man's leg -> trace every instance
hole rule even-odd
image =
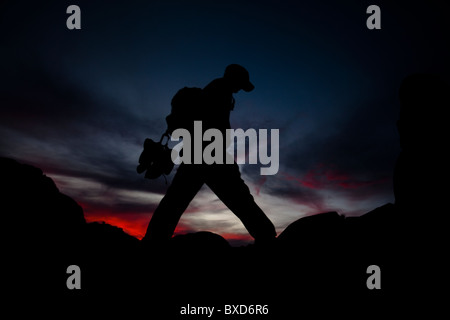
[[[248,187],[242,179],[237,164],[228,165],[222,164],[218,164],[210,166],[206,180],[206,183],[219,198],[242,222],[252,237],[258,242],[271,242],[276,236],[276,232],[273,224],[255,202]]]
[[[154,212],[150,222],[145,236],[143,240],[145,243],[149,243],[157,245],[166,243],[172,236],[181,216],[197,193],[203,184],[203,179],[202,172],[198,166],[194,165],[186,165],[182,164],[175,175],[172,182],[160,203]]]

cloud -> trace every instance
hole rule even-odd
[[[399,152],[398,139],[395,127],[398,109],[395,94],[386,93],[374,101],[366,99],[349,106],[335,107],[343,111],[343,115],[333,113],[334,117],[317,113],[314,118],[309,117],[308,126],[298,125],[303,122],[288,121],[280,132],[280,170],[278,174],[261,179],[257,166],[246,165],[242,167],[246,180],[255,186],[256,194],[263,198],[268,194],[282,200],[290,208],[296,208],[297,213],[291,213],[285,221],[301,216],[334,210],[346,215],[360,215],[387,202],[393,202],[392,176],[395,160]],[[281,221],[284,213],[280,212],[273,221]],[[268,206],[268,210],[274,210],[274,206]],[[272,204],[278,202],[274,199],[270,200]]]
[[[187,39],[172,22],[173,12],[171,5],[150,3],[138,10],[130,7],[129,15],[123,16],[122,8],[115,6],[104,12],[101,5],[90,4],[89,11],[103,23],[90,24],[89,32],[68,35],[46,22],[41,30],[28,23],[17,29],[21,38],[7,26],[19,27],[30,16],[42,22],[59,9],[54,6],[34,6],[39,14],[29,9],[18,23],[10,17],[3,21],[7,48],[1,52],[0,102],[1,106],[0,141],[1,154],[41,168],[57,182],[58,187],[83,205],[88,219],[99,219],[122,226],[131,233],[143,235],[150,216],[167,189],[163,179],[148,181],[134,171],[145,137],[157,139],[165,128],[164,117],[169,111],[170,97],[185,84],[203,86],[212,78],[221,74],[229,59],[244,61],[257,87],[253,93],[236,95],[237,105],[230,118],[234,127],[262,129],[280,129],[280,170],[277,175],[261,178],[259,165],[241,165],[242,176],[252,191],[257,202],[274,222],[279,233],[291,222],[305,215],[334,210],[347,214],[360,214],[390,199],[390,179],[397,150],[395,127],[395,100],[387,93],[374,92],[390,86],[380,82],[394,78],[390,73],[376,81],[367,78],[374,55],[366,55],[363,43],[356,48],[341,47],[339,41],[349,37],[331,37],[326,27],[311,33],[303,32],[315,19],[297,19],[300,12],[278,8],[274,16],[271,6],[259,7],[258,12],[268,16],[255,15],[253,6],[244,6],[245,13],[229,32],[250,26],[256,36],[250,42],[241,37],[228,37],[217,22],[227,20],[232,10],[215,6],[192,11],[194,15],[186,16],[182,10],[175,13],[178,22],[193,22]],[[230,237],[248,237],[243,224],[205,187],[193,201],[181,221],[177,231],[211,230]],[[219,31],[229,41],[226,47],[215,31]],[[202,27],[213,21],[212,27],[207,30]],[[280,24],[277,18],[289,16]],[[322,35],[333,41],[327,44]],[[118,16],[124,21],[117,25]],[[361,60],[353,59],[358,54]]]
[[[156,138],[163,130],[164,122],[140,118],[133,110],[115,103],[104,97],[96,96],[65,79],[37,68],[22,71],[29,75],[29,80],[19,87],[17,83],[3,95],[2,102],[7,103],[5,117],[0,126],[1,135],[0,144],[7,155],[42,168],[53,179],[61,190],[79,202],[83,207],[88,221],[100,220],[119,226],[132,235],[142,237],[153,212],[167,188],[162,179],[147,181],[134,170],[146,136]],[[395,146],[387,129],[394,121],[386,118],[386,110],[366,104],[364,108],[357,108],[347,117],[331,121],[330,117],[298,119],[303,127],[291,118],[285,123],[277,122],[280,126],[280,171],[274,176],[260,177],[260,165],[241,165],[242,176],[251,189],[257,202],[275,224],[278,233],[282,232],[287,225],[303,216],[332,210],[351,215],[364,213],[389,199],[389,184],[393,163],[388,163]],[[198,194],[180,220],[177,232],[191,232],[207,230],[221,234],[238,243],[250,239],[242,223],[217,198],[206,186]],[[242,127],[269,128],[277,124],[260,120],[244,122]]]
[[[83,207],[87,221],[100,220],[120,226],[129,233],[139,237],[143,236],[150,217],[163,195],[167,187],[162,180],[145,181],[142,175],[135,173],[144,138],[160,133],[160,128],[147,119],[141,119],[124,107],[98,97],[51,71],[40,68],[38,64],[32,66],[25,64],[17,67],[9,76],[9,81],[1,88],[2,120],[0,124],[0,139],[1,155],[11,157],[21,162],[31,164],[40,168],[55,181],[60,191],[74,198]],[[133,227],[132,220],[137,220],[137,225]]]

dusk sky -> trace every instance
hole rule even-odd
[[[135,171],[145,138],[159,139],[166,127],[165,118],[170,112],[170,100],[181,87],[204,87],[212,80],[222,76],[227,64],[238,63],[247,68],[256,90],[235,94],[236,106],[231,115],[232,128],[280,129],[280,168],[276,175],[260,176],[260,165],[240,165],[242,175],[259,205],[273,222],[279,234],[292,222],[304,216],[329,211],[348,216],[360,215],[393,200],[392,176],[395,160],[400,150],[395,124],[399,112],[398,89],[403,77],[416,72],[432,72],[447,76],[449,72],[448,4],[443,1],[329,1],[106,1],[77,1],[5,1],[0,6],[0,155],[39,167],[54,180],[60,191],[70,196],[83,207],[87,221],[104,221],[142,239],[152,214],[167,189],[164,179],[147,180]],[[183,216],[175,233],[210,231],[220,234],[236,246],[252,240],[239,221],[205,185]],[[381,10],[381,30],[369,30],[366,26],[367,6],[377,4]],[[75,3],[81,8],[81,30],[68,30],[66,8]],[[169,184],[177,168],[168,177]]]

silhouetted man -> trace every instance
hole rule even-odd
[[[181,164],[166,194],[153,214],[143,241],[158,245],[166,243],[172,236],[181,215],[205,182],[224,204],[241,220],[248,231],[255,239],[255,243],[270,243],[277,235],[273,224],[255,202],[247,186],[240,176],[238,164]],[[247,92],[253,91],[254,87],[249,80],[249,72],[240,65],[232,64],[227,67],[223,77],[214,80],[203,89],[204,103],[200,113],[195,120],[202,120],[203,131],[212,128],[218,129],[225,135],[230,126],[229,116],[234,107],[233,93],[237,93],[241,89]]]

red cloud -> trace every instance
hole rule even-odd
[[[80,204],[84,209],[86,222],[104,222],[120,228],[125,232],[141,240],[144,236],[146,232],[148,224],[152,214],[146,214],[127,212],[112,213],[106,209],[91,209],[86,205]],[[252,237],[247,234],[220,233],[220,235],[233,244],[245,244],[252,241]],[[174,235],[184,234],[194,232],[201,231],[203,230],[194,230],[180,222],[175,229]]]
[[[150,215],[146,214],[125,212],[119,213],[112,213],[106,210],[84,210],[85,216],[86,222],[101,222],[101,221],[120,228],[125,232],[141,240],[144,236],[150,219]],[[84,209],[84,206],[80,204]]]

